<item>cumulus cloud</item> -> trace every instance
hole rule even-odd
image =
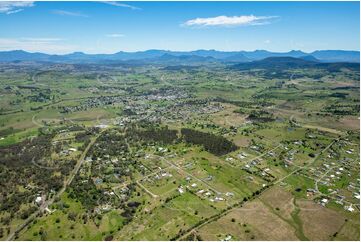
[[[132,9],[133,10],[141,10],[141,8],[131,5],[125,4],[120,2],[114,1],[104,1],[106,2],[101,2],[103,3],[119,7],[128,8]]]
[[[73,51],[77,49],[76,46],[69,45],[62,42],[63,39],[57,38],[39,38],[25,37],[20,38],[0,38],[0,49],[1,51],[21,49],[22,50],[33,52],[57,53],[68,53]]]
[[[124,37],[124,35],[123,34],[115,33],[113,34],[108,34],[105,36],[112,38],[117,38]]]
[[[261,16],[247,15],[244,15],[240,16],[221,16],[206,18],[197,18],[186,21],[183,25],[184,26],[188,26],[190,27],[195,26],[204,27],[211,26],[226,27],[239,26],[258,25],[262,25],[269,24],[271,19],[277,18],[277,16]]]
[[[0,1],[0,13],[5,14],[12,14],[20,12],[24,10],[24,8],[31,7],[35,6],[33,1]]]
[[[89,16],[79,12],[74,12],[62,10],[55,10],[51,12],[58,15],[68,16],[77,17],[87,17]]]

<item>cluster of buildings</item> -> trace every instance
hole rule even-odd
[[[345,157],[341,159],[335,159],[334,157],[335,151],[331,150],[327,157],[321,160],[321,162],[318,167],[313,167],[301,173],[301,175],[313,180],[316,187],[307,189],[307,196],[311,198],[316,195],[321,197],[318,202],[323,206],[325,206],[332,201],[344,207],[344,209],[351,212],[358,208],[359,210],[359,205],[352,205],[355,204],[359,204],[360,196],[360,182],[359,177],[352,182],[353,175],[351,170],[355,162],[353,159]],[[344,180],[344,182],[340,181]]]

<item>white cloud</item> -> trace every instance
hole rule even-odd
[[[129,8],[133,10],[141,10],[141,8],[134,6],[130,5],[115,1],[104,1],[106,2],[101,2],[103,3],[119,7]]]
[[[12,14],[20,12],[24,10],[24,8],[31,7],[35,6],[33,1],[0,1],[0,13],[7,14]]]
[[[271,40],[265,40],[264,43],[266,44],[270,44],[271,42]]]
[[[89,16],[79,12],[74,12],[62,10],[55,10],[51,12],[58,15],[70,16],[75,17],[89,17]]]
[[[115,33],[113,34],[108,34],[105,36],[112,38],[118,38],[126,36],[122,34]]]
[[[62,43],[62,39],[58,38],[32,38],[25,37],[21,38],[0,38],[0,51],[18,50],[19,49],[32,52],[37,52],[54,53],[52,54],[59,53],[67,53],[77,50],[76,46],[74,46]]]
[[[228,27],[237,26],[260,25],[270,24],[269,20],[275,18],[277,18],[277,16],[260,16],[248,15],[244,15],[242,16],[220,16],[208,18],[197,18],[186,21],[183,25],[184,26],[199,26],[203,27],[210,26]]]
[[[25,9],[15,9],[17,10],[12,10],[5,13],[8,15],[20,12],[24,10]]]

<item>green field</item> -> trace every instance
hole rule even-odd
[[[115,65],[83,65],[79,68],[47,63],[23,65],[19,64],[0,65],[0,152],[1,197],[0,216],[0,240],[225,240],[359,240],[359,191],[360,187],[359,166],[359,72],[345,68],[335,71],[331,69],[305,68],[278,70],[238,70],[224,64],[217,64],[167,69],[165,65],[137,65],[124,67]]]

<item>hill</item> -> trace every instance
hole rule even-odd
[[[170,58],[168,55],[174,56],[171,58],[179,57],[176,62],[184,62],[185,65],[189,59],[193,60],[197,57],[197,62],[209,62],[213,57],[212,61],[229,62],[236,62],[238,63],[256,61],[272,57],[286,57],[301,58],[312,61],[329,62],[346,62],[359,63],[360,57],[359,51],[345,51],[337,50],[315,51],[311,53],[306,53],[298,50],[294,50],[287,52],[270,52],[265,50],[245,51],[227,51],[207,50],[185,51],[154,50],[150,50],[134,52],[126,52],[122,51],[112,54],[87,54],[82,52],[78,52],[62,55],[54,55],[36,52],[32,53],[21,50],[16,50],[12,51],[4,51],[0,52],[0,62],[25,61],[44,61],[62,63],[95,63],[111,61],[124,61],[135,60],[143,62],[151,62],[160,59]]]
[[[258,69],[277,70],[297,69],[302,68],[311,68],[309,67],[326,69],[330,71],[337,71],[343,68],[348,68],[354,70],[359,70],[359,63],[337,62],[339,63],[321,63],[317,61],[313,58],[308,57],[306,58],[282,57],[270,57],[262,60],[250,62],[251,63],[242,63],[234,65],[232,68],[240,70]]]
[[[360,52],[358,51],[353,51],[333,50],[319,50],[311,53],[311,55],[320,60],[326,62],[360,62]]]

